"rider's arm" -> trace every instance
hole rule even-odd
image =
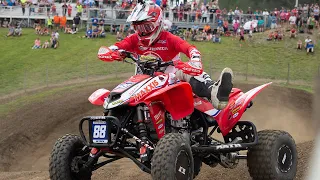
[[[184,73],[195,76],[201,75],[203,71],[201,59],[201,55],[199,51],[198,51],[196,47],[190,44],[186,41],[182,39],[181,38],[168,33],[169,38],[168,39],[168,43],[173,47],[171,47],[174,51],[184,53],[190,60],[186,63],[179,63],[175,66],[180,69],[183,70]]]
[[[100,48],[98,54],[98,58],[103,61],[115,61],[113,60],[121,61],[125,58],[118,50],[132,51],[134,47],[137,43],[136,41],[138,40],[136,36],[132,35],[127,37],[123,40],[114,44],[114,45],[108,47],[108,48],[104,46]]]

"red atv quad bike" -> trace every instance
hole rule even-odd
[[[82,118],[79,125],[80,136],[68,134],[58,139],[54,146],[51,154],[49,171],[51,180],[86,180],[91,179],[92,172],[109,163],[125,157],[130,159],[144,171],[151,174],[152,178],[156,180],[187,180],[195,178],[199,173],[203,162],[212,167],[219,164],[226,168],[235,168],[240,159],[246,159],[249,172],[253,179],[266,179],[271,180],[294,179],[297,168],[297,152],[295,142],[288,132],[276,130],[265,130],[258,132],[254,124],[247,121],[239,121],[245,111],[253,105],[252,100],[258,93],[272,83],[264,84],[245,93],[236,87],[232,89],[228,106],[223,110],[216,110],[209,101],[193,94],[190,84],[176,79],[174,74],[165,74],[161,69],[174,64],[171,62],[162,62],[158,59],[133,54],[129,52],[122,52],[134,62],[124,61],[136,65],[136,74],[110,91],[106,89],[100,89],[96,91],[88,98],[92,104],[104,107],[103,116],[90,116]],[[220,133],[225,140],[221,141],[212,137],[214,132]],[[241,150],[247,151],[247,155],[240,155]]]

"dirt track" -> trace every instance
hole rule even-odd
[[[101,115],[102,109],[89,104],[87,97],[100,86],[95,86],[69,92],[64,92],[48,98],[40,102],[23,107],[16,112],[12,113],[6,117],[0,117],[0,179],[38,179],[36,180],[48,179],[48,160],[53,144],[57,138],[67,133],[73,133],[78,134],[78,120],[82,117],[88,115]],[[309,153],[313,146],[312,142],[314,134],[311,123],[312,101],[312,95],[303,91],[283,88],[272,85],[255,98],[253,107],[247,111],[242,119],[253,121],[259,130],[264,129],[280,129],[285,130],[292,134],[299,146],[299,163],[297,179],[302,179],[304,171],[307,169]],[[119,179],[123,180],[128,179],[150,179],[149,175],[142,172],[129,160],[125,159],[106,166],[98,170],[94,175],[93,179]],[[249,175],[246,168],[246,163],[242,162],[236,169],[232,170],[226,169],[219,167],[213,169],[204,165],[197,179],[228,179],[232,180],[241,179],[249,179]],[[237,86],[246,91],[256,86],[242,84]]]

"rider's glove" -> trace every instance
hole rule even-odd
[[[203,72],[202,64],[201,60],[201,56],[199,51],[195,49],[192,49],[190,52],[190,59],[189,61],[185,63],[181,61],[179,61],[175,62],[175,67],[183,71],[183,73],[188,74],[194,76],[198,76],[202,74]]]
[[[125,56],[120,53],[121,52],[117,50],[113,50],[107,47],[104,46],[100,47],[100,48],[98,52],[98,57],[100,60],[110,62],[115,60],[118,61],[123,61],[125,57]]]

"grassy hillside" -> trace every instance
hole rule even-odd
[[[79,38],[79,35],[72,35],[60,33],[60,38],[61,46],[57,49],[42,49],[32,50],[31,47],[36,37],[32,30],[24,28],[22,37],[3,37],[7,33],[7,29],[0,29],[0,80],[0,96],[12,92],[44,85],[89,77],[101,77],[102,75],[127,73],[134,71],[132,65],[119,62],[107,63],[98,60],[96,56],[98,48],[103,45],[112,45],[115,41],[115,37],[108,34],[106,39],[85,39]],[[224,67],[229,66],[235,71],[236,75],[248,75],[252,77],[278,79],[286,80],[288,73],[288,63],[290,63],[290,70],[289,75],[292,82],[298,80],[311,83],[315,74],[319,71],[320,60],[318,54],[306,56],[305,51],[299,51],[295,50],[295,45],[297,40],[288,39],[281,42],[267,42],[264,35],[254,34],[255,41],[250,43],[244,43],[241,47],[237,40],[234,40],[230,37],[223,37],[221,44],[214,44],[210,42],[193,42],[199,49],[202,53],[205,70],[210,73],[220,72]],[[49,37],[40,37],[43,43]],[[319,42],[315,49],[319,54]],[[305,35],[301,36],[302,41]]]
[[[272,10],[277,7],[278,9],[281,7],[285,7],[291,9],[294,7],[296,1],[294,0],[220,0],[219,3],[220,7],[222,8],[233,9],[237,6],[245,11],[246,11],[249,6],[253,9],[262,9],[262,10],[266,8],[269,10]],[[320,3],[320,0],[299,0],[299,4],[310,3],[316,3],[316,2]]]

